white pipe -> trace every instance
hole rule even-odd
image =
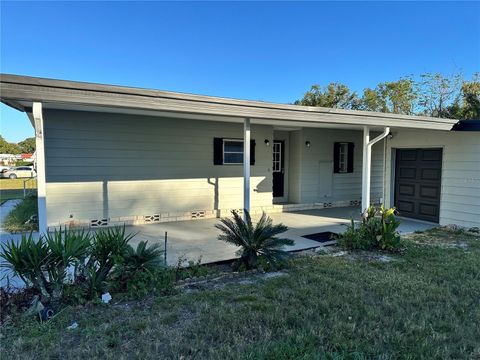
[[[383,133],[370,141],[369,126],[364,126],[363,132],[364,136],[363,143],[363,163],[362,186],[362,212],[364,212],[370,205],[371,176],[371,150],[373,145],[379,141],[385,138],[390,132],[390,128],[388,127],[385,128]]]
[[[250,119],[246,118],[244,121],[244,154],[243,161],[244,183],[244,207],[243,205],[244,211],[250,212],[250,141],[251,143]],[[245,220],[245,214],[244,217]]]

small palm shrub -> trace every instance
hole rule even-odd
[[[233,245],[240,247],[237,253],[240,257],[240,261],[239,266],[243,266],[247,270],[259,267],[263,263],[274,268],[276,268],[285,262],[289,254],[281,248],[284,246],[292,246],[295,241],[288,239],[275,237],[284,232],[289,228],[282,224],[273,225],[270,217],[263,213],[257,224],[253,225],[249,212],[245,210],[245,222],[242,218],[236,211],[232,211],[232,218],[221,218],[220,223],[214,226],[222,232],[218,237],[219,240],[224,241]]]
[[[90,245],[90,236],[83,232],[66,229],[60,229],[52,234],[48,234],[39,238],[39,240],[34,240],[31,232],[29,235],[23,234],[21,238],[18,242],[11,240],[3,245],[0,256],[4,259],[2,266],[8,268],[16,275],[25,282],[26,285],[32,287],[41,294],[41,299],[43,303],[50,303],[55,306],[58,305],[61,300],[68,268],[78,263],[86,253]]]
[[[97,298],[103,292],[111,289],[128,292],[137,295],[144,295],[152,291],[160,290],[165,293],[172,289],[175,278],[175,270],[164,267],[163,260],[163,249],[158,245],[148,246],[147,242],[141,241],[135,249],[128,243],[136,234],[127,234],[125,227],[116,227],[101,230],[92,235],[83,231],[70,229],[62,229],[41,236],[39,240],[35,240],[31,234],[24,234],[18,242],[11,240],[2,245],[0,255],[3,259],[2,267],[8,268],[36,293],[40,294],[42,304],[56,308],[62,302],[71,304],[82,303]]]
[[[362,220],[357,228],[353,219],[352,219],[345,232],[339,237],[338,241],[339,245],[347,249],[369,250],[376,249],[390,251],[397,251],[401,246],[401,239],[398,230],[400,223],[395,216],[395,208],[385,209],[382,204],[378,209],[372,206],[367,209],[362,215]]]
[[[112,228],[98,230],[93,237],[90,248],[88,253],[77,266],[75,270],[75,282],[85,288],[87,298],[93,298],[108,288],[107,280],[112,271],[115,266],[121,264],[129,246],[129,242],[136,234],[127,234],[125,227],[116,226]]]
[[[50,300],[50,294],[47,289],[47,279],[44,271],[47,263],[48,253],[48,249],[45,243],[41,240],[34,240],[32,233],[28,234],[22,234],[21,239],[17,242],[11,239],[1,246],[1,252],[0,257],[3,257],[2,267],[11,270],[13,274],[19,277],[26,285],[35,289],[41,294],[43,300]]]
[[[161,272],[165,266],[163,258],[164,252],[160,244],[156,244],[149,246],[147,241],[140,241],[135,249],[130,245],[127,246],[120,261],[115,267],[113,271],[113,284],[116,290],[122,291],[126,291],[131,294],[136,296],[141,295],[146,295],[150,289],[156,285],[156,277],[162,276]]]

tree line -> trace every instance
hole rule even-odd
[[[0,135],[0,153],[3,154],[15,154],[13,155],[24,153],[35,153],[35,138],[33,137],[28,138],[18,143],[11,143],[7,141]]]
[[[310,90],[305,93],[302,99],[297,100],[293,104],[301,105],[369,111],[413,115],[417,115],[464,120],[473,119],[480,120],[480,73],[475,73],[470,80],[457,73],[450,76],[446,76],[439,73],[425,73],[417,77],[407,76],[396,81],[379,83],[375,88],[365,88],[360,96],[356,91],[351,91],[347,85],[337,82],[331,83],[324,87],[313,85]]]

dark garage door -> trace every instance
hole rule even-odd
[[[401,216],[409,217],[438,223],[439,219],[441,184],[442,148],[433,148],[431,149],[397,149],[396,154],[395,181],[395,205]]]

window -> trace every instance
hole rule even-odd
[[[350,142],[335,142],[334,145],[334,173],[352,173],[353,171],[354,144]]]
[[[243,140],[231,140],[223,139],[223,164],[243,164],[243,153],[244,155],[243,146]]]
[[[339,152],[339,172],[342,173],[346,173],[347,171],[348,148],[348,143],[340,143]]]
[[[213,138],[213,164],[216,165],[239,165],[243,164],[243,156],[244,154],[243,149],[244,145],[243,143],[243,139]],[[250,165],[255,165],[255,140],[252,139],[250,143]]]
[[[281,157],[282,153],[281,149],[282,143],[278,142],[274,142],[273,147],[273,166],[272,171],[275,172],[281,172],[282,170],[282,161]]]

